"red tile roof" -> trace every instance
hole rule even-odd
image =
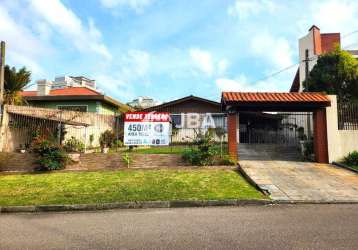
[[[222,100],[225,102],[234,102],[257,103],[288,103],[286,102],[293,103],[320,103],[320,102],[324,103],[331,102],[327,95],[320,93],[310,93],[306,92],[302,93],[261,93],[263,92],[258,93],[238,92],[222,92]]]
[[[102,94],[94,90],[84,87],[69,87],[67,88],[51,90],[48,96],[85,96],[102,95]],[[21,94],[23,96],[37,96],[37,91],[22,91]]]

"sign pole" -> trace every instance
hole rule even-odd
[[[4,97],[4,76],[5,58],[5,42],[3,41],[1,41],[1,50],[0,67],[0,116],[2,116],[3,109]]]

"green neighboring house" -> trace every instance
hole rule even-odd
[[[37,91],[23,91],[21,94],[28,104],[31,106],[46,108],[66,110],[89,112],[93,112],[98,114],[113,115],[129,111],[130,107],[122,103],[93,89],[86,87],[66,87],[59,89],[50,89],[49,86],[46,86],[46,82],[40,83],[39,81]]]

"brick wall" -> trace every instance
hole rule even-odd
[[[111,169],[128,168],[122,158],[122,154],[118,153],[103,154],[97,153],[92,154],[82,154],[80,157],[80,162],[75,164],[67,165],[66,170],[92,170]],[[139,168],[162,167],[171,167],[186,166],[187,164],[182,160],[181,155],[171,154],[130,154],[132,161],[129,168]],[[36,158],[34,155],[26,153],[25,154],[17,153],[0,153],[0,171],[33,171],[36,166]]]
[[[326,110],[324,109],[320,109],[315,111],[313,115],[314,123],[314,148],[316,160],[316,162],[321,163],[327,163],[329,162],[328,155],[328,150],[327,133],[326,114]]]
[[[4,153],[0,152],[0,171],[32,171],[36,166],[36,159],[34,155],[25,153],[26,154],[12,152],[10,153]]]
[[[237,160],[238,156],[237,155],[237,114],[235,113],[232,113],[228,114],[227,122],[228,124],[228,146],[229,154],[232,159]]]

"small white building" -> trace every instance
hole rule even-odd
[[[144,109],[159,105],[162,103],[158,101],[155,101],[153,98],[145,96],[139,96],[139,97],[128,103],[127,104],[132,107],[138,109]]]
[[[96,81],[83,76],[59,76],[61,77],[56,77],[51,86],[51,89],[62,89],[68,87],[87,87],[92,89],[96,89]]]

